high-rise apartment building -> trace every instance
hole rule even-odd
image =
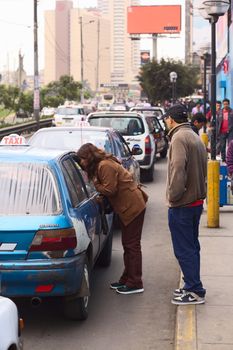
[[[59,80],[60,76],[65,75],[71,75],[75,80],[82,81],[93,90],[97,90],[101,83],[106,83],[110,82],[110,66],[111,62],[110,57],[111,50],[110,33],[110,23],[108,19],[99,15],[99,12],[92,10],[83,10],[77,8],[73,8],[73,3],[69,0],[57,0],[55,10],[45,11],[45,62],[44,79],[46,84],[54,80]]]
[[[132,41],[127,32],[127,7],[140,4],[140,0],[98,0],[98,7],[101,13],[106,15],[109,17],[111,24],[111,82],[120,84],[121,83],[127,83],[132,84],[137,83],[136,77],[138,74],[140,63],[140,41]]]
[[[193,0],[185,0],[185,63],[189,64],[192,63],[193,53]]]

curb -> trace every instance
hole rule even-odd
[[[177,306],[176,322],[175,335],[175,345],[174,349],[177,350],[197,350],[196,321],[196,309],[195,305],[187,305],[185,306]]]
[[[196,313],[196,306],[194,305],[184,305],[182,306],[177,306],[176,321],[175,331],[175,335],[174,350],[197,350],[197,336]],[[182,276],[181,274],[180,283],[180,288],[182,284]]]

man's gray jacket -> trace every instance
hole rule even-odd
[[[206,195],[207,160],[207,153],[203,143],[197,134],[193,131],[188,123],[182,123],[170,130],[168,136],[171,141],[168,156],[168,164],[167,185],[166,196],[169,207],[180,207],[185,206],[198,200],[205,199]]]

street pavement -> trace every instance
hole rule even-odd
[[[233,206],[225,206],[220,209],[220,228],[207,228],[207,214],[205,210],[202,216],[200,228],[201,256],[201,271],[202,281],[207,291],[205,304],[188,306],[177,306],[177,313],[175,350],[233,350],[233,219]]]
[[[144,293],[136,295],[119,295],[108,287],[111,282],[118,280],[123,267],[121,236],[119,230],[114,233],[112,264],[108,269],[97,267],[93,270],[89,318],[83,322],[77,322],[65,320],[61,313],[62,300],[47,300],[38,308],[30,307],[29,302],[16,301],[20,312],[25,322],[25,328],[23,332],[24,344],[24,350],[39,350],[43,349],[52,350],[104,350],[174,350],[174,345],[176,306],[171,304],[172,290],[178,286],[180,273],[172,250],[170,234],[167,223],[167,208],[165,202],[166,160],[159,160],[155,165],[155,179],[153,183],[147,183],[146,191],[150,195],[146,213],[142,239]]]

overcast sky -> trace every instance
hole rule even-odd
[[[16,70],[18,63],[18,53],[20,49],[24,57],[24,68],[28,74],[33,74],[33,0],[0,0],[0,45],[1,49],[0,62],[0,71],[9,69],[12,70]],[[43,14],[45,10],[54,9],[55,7],[55,0],[38,0],[38,25],[39,29],[38,33],[39,43],[39,53],[40,57],[39,62],[39,68],[42,69],[44,64],[44,44],[43,23],[44,19]],[[203,42],[208,40],[208,32],[203,32],[203,27],[206,28],[207,24],[202,20],[197,20],[194,16],[195,30],[194,42],[197,42],[201,37]],[[158,4],[158,1],[168,4],[179,4],[184,0],[141,0],[141,5],[154,5]],[[74,7],[88,7],[97,5],[97,0],[73,0]],[[150,49],[150,43],[146,41],[142,42],[142,47]],[[200,0],[193,0],[196,2]]]

